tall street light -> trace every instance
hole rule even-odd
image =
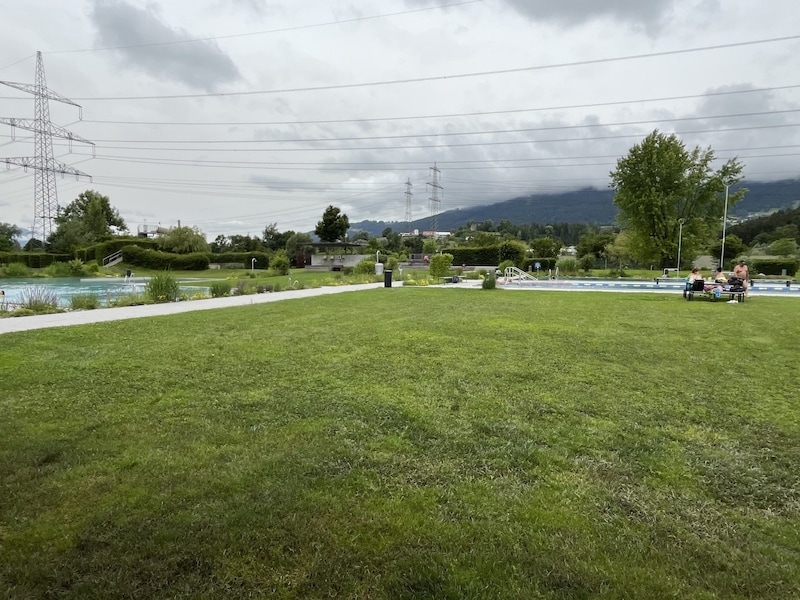
[[[724,207],[723,226],[722,239],[721,250],[721,254],[719,266],[720,269],[724,269],[724,263],[725,241],[726,232],[727,216],[728,198],[729,184],[725,184],[725,198]]]
[[[679,238],[678,249],[677,264],[677,268],[676,277],[680,277],[680,266],[681,264],[680,259],[681,255],[682,233],[682,229],[685,219],[681,218],[678,220],[679,224]]]

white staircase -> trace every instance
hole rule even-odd
[[[536,277],[514,266],[505,267],[504,276],[506,283],[522,283],[526,281],[539,281]]]

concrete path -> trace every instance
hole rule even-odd
[[[383,287],[383,283],[334,286],[239,296],[216,298],[169,303],[75,311],[54,314],[19,317],[0,318],[0,334],[46,328],[166,315],[201,310],[210,310],[280,301],[306,297],[352,292]],[[394,286],[401,286],[403,282],[394,282]]]

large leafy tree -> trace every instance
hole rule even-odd
[[[322,220],[318,222],[315,229],[315,233],[322,242],[336,242],[344,239],[349,228],[349,218],[337,207],[330,205],[323,214]]]
[[[209,247],[204,234],[196,227],[189,227],[184,226],[172,228],[168,233],[160,235],[158,238],[159,247],[165,251],[179,254],[183,254],[195,252],[209,252]]]
[[[681,252],[682,260],[691,261],[700,248],[708,244],[721,229],[724,206],[725,186],[734,184],[742,179],[742,164],[736,159],[730,159],[717,170],[711,168],[716,156],[711,148],[687,150],[683,142],[673,134],[667,135],[656,130],[631,148],[627,156],[619,159],[615,170],[610,173],[611,180],[610,187],[615,190],[614,202],[619,209],[618,221],[627,235],[627,246],[632,255],[641,261],[657,263],[661,268],[677,266],[678,246],[682,246]],[[746,190],[742,189],[729,195],[728,211],[743,197]]]
[[[22,234],[20,228],[15,225],[7,223],[0,223],[0,251],[12,251],[20,249],[20,245],[16,238]]]
[[[70,253],[79,247],[92,244],[107,238],[112,232],[112,226],[123,231],[128,229],[118,210],[111,205],[108,197],[92,190],[87,190],[65,207],[60,209],[55,219],[56,229],[48,238],[48,242],[52,251]]]

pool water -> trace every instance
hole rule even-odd
[[[97,297],[100,305],[107,306],[118,298],[133,294],[144,294],[148,279],[143,277],[137,277],[129,281],[121,278],[18,278],[0,279],[0,289],[6,293],[0,296],[0,303],[5,303],[11,306],[18,304],[33,291],[56,294],[59,306],[65,308],[70,306],[72,297],[78,295],[93,295]],[[199,286],[180,286],[180,292],[187,293],[190,297],[200,293],[208,295],[210,288]]]

